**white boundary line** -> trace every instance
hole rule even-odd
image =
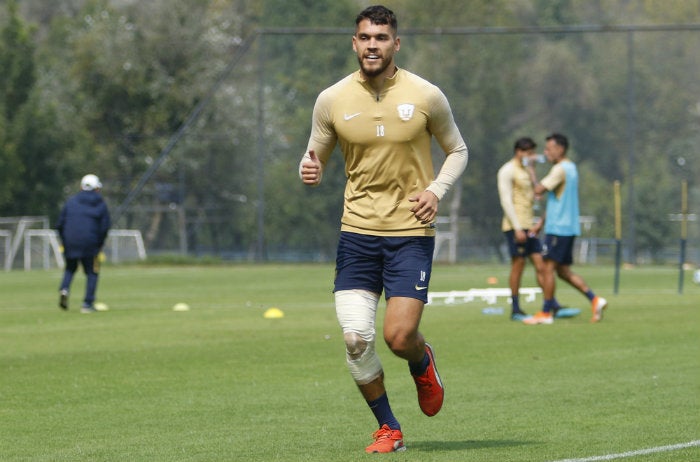
[[[585,458],[569,459],[558,460],[553,462],[585,462],[604,461],[608,461],[620,458],[632,457],[633,456],[665,452],[697,446],[700,446],[700,440],[690,441],[690,442],[664,446],[655,447],[651,448],[638,450],[615,454],[611,454],[600,456],[594,456]]]

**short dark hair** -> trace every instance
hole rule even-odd
[[[374,5],[366,8],[357,15],[355,22],[357,27],[362,20],[368,19],[372,24],[379,25],[389,25],[395,34],[397,33],[398,29],[397,19],[393,11],[381,5]]]
[[[529,137],[521,137],[515,141],[514,147],[514,151],[519,150],[527,151],[536,148],[537,144]]]
[[[545,139],[548,141],[553,140],[556,144],[564,148],[564,152],[568,151],[569,143],[567,137],[559,133],[554,133],[552,134]]]

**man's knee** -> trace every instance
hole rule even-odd
[[[378,298],[378,294],[362,290],[345,290],[335,292],[336,304],[336,309],[339,321],[344,333],[344,340],[346,348],[346,357],[349,370],[357,384],[362,385],[372,381],[381,375],[382,369],[380,361],[375,350],[375,341],[376,333],[374,327],[374,319]]]
[[[571,272],[569,267],[564,265],[558,265],[556,269],[556,270],[558,277],[564,280],[570,280],[571,276]]]
[[[361,337],[358,333],[354,332],[346,332],[344,335],[344,339],[346,347],[346,351],[349,359],[352,360],[356,360],[360,358],[362,354],[367,350],[368,342]]]
[[[368,339],[355,332],[349,331],[344,334],[344,338],[346,347],[346,355],[348,367],[356,383],[360,385],[366,384],[372,381],[381,375],[382,371],[382,367],[375,350],[375,343],[374,339]]]
[[[415,334],[399,331],[394,331],[392,332],[386,332],[384,339],[387,346],[394,354],[400,357],[404,357],[415,348],[417,338]]]

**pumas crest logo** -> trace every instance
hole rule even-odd
[[[397,106],[398,114],[402,121],[409,121],[413,117],[415,105],[407,103],[405,104],[401,104]]]

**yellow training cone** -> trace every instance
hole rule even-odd
[[[275,319],[284,317],[284,315],[283,311],[276,307],[271,307],[264,312],[264,318],[269,319]]]
[[[173,311],[189,311],[190,309],[189,305],[183,302],[179,302],[181,303],[177,303],[172,307]]]

